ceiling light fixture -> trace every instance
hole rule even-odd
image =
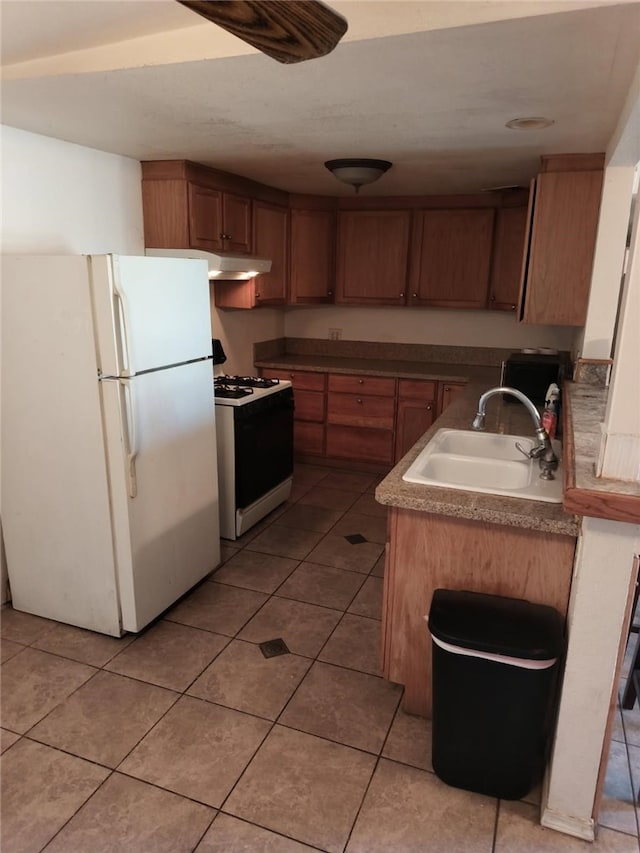
[[[507,128],[520,130],[536,130],[546,128],[554,124],[554,120],[543,117],[524,117],[520,118],[514,118],[506,123]]]
[[[324,165],[340,181],[354,186],[356,194],[359,190],[360,186],[371,183],[377,180],[391,167],[392,163],[386,160],[359,158],[346,158],[326,161]]]

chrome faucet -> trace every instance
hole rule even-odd
[[[540,478],[547,480],[554,479],[554,472],[558,466],[558,460],[553,448],[548,434],[542,425],[540,415],[531,400],[519,390],[509,387],[495,387],[483,393],[479,399],[478,410],[472,424],[472,430],[483,430],[484,426],[487,401],[497,394],[507,394],[515,397],[526,407],[530,414],[534,423],[536,436],[538,443],[528,452],[516,441],[516,448],[528,458],[538,459],[541,470]]]

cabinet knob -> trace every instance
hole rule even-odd
[[[445,386],[444,391],[449,392],[451,390],[449,386]]]
[[[257,299],[261,298],[261,294],[258,292],[257,291],[255,295],[256,299]]]
[[[427,411],[431,411],[432,407],[432,405],[431,404],[427,404],[425,408],[426,408]]]
[[[358,404],[362,404],[362,402],[363,402],[361,398],[357,398],[357,402]]]
[[[405,297],[405,293],[403,292],[402,291],[399,295],[400,298],[404,298]]]
[[[331,290],[329,290],[327,294],[329,296],[333,296],[333,291]]]
[[[412,298],[417,298],[418,294],[415,292],[411,294]]]
[[[290,379],[292,379],[293,381],[294,375],[293,373],[292,373],[289,374]]]
[[[491,302],[495,302],[496,300],[495,296],[493,295],[491,295],[490,300]]]
[[[510,306],[510,310],[516,311],[514,310],[516,310],[516,306],[517,305],[513,304]]]
[[[359,379],[358,382],[358,384],[362,385],[364,384],[364,380],[363,379]]]

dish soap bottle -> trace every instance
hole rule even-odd
[[[545,397],[545,407],[541,417],[542,425],[548,433],[550,439],[554,439],[557,431],[559,402],[560,391],[557,384],[553,383],[548,387]]]

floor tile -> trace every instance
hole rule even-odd
[[[627,751],[629,760],[634,800],[637,805],[640,792],[640,747],[627,744]]]
[[[233,640],[191,687],[188,693],[206,700],[272,720],[276,719],[309,668],[310,659],[293,654],[287,654],[265,658],[257,644]]]
[[[142,741],[120,766],[119,771],[212,806],[220,806],[271,728],[267,721],[191,697],[182,697],[178,702]]]
[[[342,516],[341,510],[329,509],[309,504],[297,503],[292,506],[278,518],[276,524],[293,528],[327,533]]]
[[[195,853],[313,853],[313,848],[226,814],[218,813],[212,825],[196,849]]]
[[[30,648],[26,649],[2,665],[2,691],[1,700],[3,725],[14,732],[24,733],[96,673],[94,668]]]
[[[631,745],[640,746],[640,708],[637,701],[633,708],[629,710],[621,709],[626,742]]]
[[[376,562],[370,573],[373,576],[382,578],[384,576],[385,560],[385,553],[383,552]]]
[[[310,552],[322,537],[322,533],[286,527],[274,524],[262,532],[246,546],[248,550],[258,551],[264,554],[270,554],[300,560],[304,559]]]
[[[325,535],[308,556],[308,561],[356,572],[367,574],[369,573],[384,550],[384,546],[378,543],[368,542],[361,542],[357,544],[351,544],[345,537],[330,533]],[[358,534],[357,530],[352,532]]]
[[[266,595],[258,592],[236,588],[231,586],[206,581],[165,615],[167,620],[184,624],[229,636],[234,636],[267,599]]]
[[[301,484],[312,486],[317,484],[325,479],[327,475],[333,472],[332,468],[321,466],[317,466],[301,463],[295,463],[294,467],[293,478],[294,485]]]
[[[395,850],[404,853],[443,853],[448,850],[457,853],[491,853],[496,810],[496,800],[446,786],[432,774],[416,768],[381,759],[373,778],[346,849],[348,853],[388,853]]]
[[[638,842],[636,838],[605,828],[599,828],[596,842],[590,843],[579,839],[541,826],[539,818],[539,807],[525,803],[500,801],[495,847],[495,853],[638,853]]]
[[[323,566],[308,562],[302,562],[288,579],[277,591],[278,596],[342,610],[347,608],[365,580],[365,576],[338,568]]]
[[[235,554],[221,569],[217,571],[212,579],[221,583],[271,594],[292,572],[298,564],[299,560],[266,554],[244,549]]]
[[[47,848],[47,853],[122,853],[126,851],[138,853],[190,853],[207,829],[215,813],[212,809],[115,772],[63,829]]]
[[[260,643],[279,638],[283,639],[291,652],[309,657],[316,656],[339,621],[342,614],[338,611],[301,602],[274,597],[270,599],[239,634],[239,638],[255,643]]]
[[[322,484],[324,487],[338,489],[346,491],[354,491],[362,493],[373,485],[377,479],[377,475],[357,472],[353,472],[338,470],[334,470],[323,479]]]
[[[322,485],[313,487],[300,498],[298,504],[312,505],[325,508],[331,510],[345,511],[353,505],[360,495],[359,491],[342,491],[335,489],[329,489]]]
[[[2,639],[0,642],[0,663],[3,663],[16,655],[26,647],[25,645],[14,642],[10,640]]]
[[[2,821],[0,836],[0,848],[7,853],[34,853],[40,850],[91,795],[108,776],[109,771],[94,764],[23,738],[3,756]]]
[[[49,629],[59,623],[14,609],[10,605],[1,608],[0,617],[0,634],[2,638],[26,645],[29,645]]]
[[[600,825],[612,829],[637,835],[638,831],[635,804],[632,787],[626,745],[613,740],[610,746],[609,757],[598,819]]]
[[[313,488],[313,484],[309,483],[296,483],[295,480],[292,486],[288,503],[292,504],[296,502],[312,488]]]
[[[331,665],[315,662],[278,721],[280,724],[333,740],[343,744],[375,753],[380,752],[403,690],[384,679]]]
[[[616,707],[614,714],[613,723],[611,735],[611,739],[617,741],[624,743],[625,741],[625,735],[621,711],[619,707]]]
[[[338,536],[345,536],[353,534],[360,534],[366,538],[368,542],[377,543],[382,545],[386,544],[387,534],[386,524],[378,517],[357,512],[353,508],[346,513],[342,517],[332,528],[331,533]]]
[[[380,620],[382,619],[383,580],[380,578],[369,576],[356,597],[348,608],[348,612],[367,617]]]
[[[432,727],[431,720],[407,714],[400,707],[396,713],[394,720],[382,753],[387,758],[425,770],[432,771]]]
[[[176,693],[115,674],[102,671],[60,705],[44,720],[30,732],[30,737],[84,758],[115,768],[128,753],[178,698]]]
[[[105,635],[68,625],[57,624],[33,642],[33,647],[100,668],[136,638],[131,634],[118,638]]]
[[[275,726],[225,804],[225,811],[331,853],[341,853],[374,768],[375,758],[371,755],[303,733]]]
[[[5,729],[0,729],[0,753],[4,753],[8,748],[20,738],[20,735]]]
[[[346,613],[340,623],[330,638],[319,656],[320,660],[375,675],[381,675],[381,651],[380,622],[375,620]]]
[[[221,564],[224,564],[236,554],[237,554],[240,549],[227,542],[221,542]]]
[[[389,508],[377,502],[373,493],[366,492],[351,506],[351,511],[386,520]]]
[[[105,669],[176,691],[183,692],[208,665],[229,641],[228,637],[173,622],[163,620],[155,624],[110,662]]]

